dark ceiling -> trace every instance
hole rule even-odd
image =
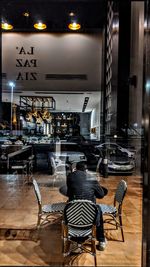
[[[78,32],[95,32],[100,31],[103,27],[105,21],[106,11],[106,0],[71,0],[10,0],[0,0],[1,9],[1,13],[2,21],[7,21],[12,24],[14,27],[13,31],[29,32],[38,31],[33,28],[33,24],[39,20],[41,20],[47,24],[47,29],[43,31],[54,32],[66,32],[70,31],[67,26],[71,19],[69,15],[70,12],[74,12],[75,16],[78,20],[82,27]],[[29,12],[30,16],[28,17],[23,16],[23,12]]]

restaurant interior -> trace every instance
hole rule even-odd
[[[135,1],[79,0],[75,1],[65,0],[20,0],[1,0],[0,4],[1,14],[0,52],[1,56],[0,109],[0,259],[0,266],[106,266],[119,267],[123,266],[148,267],[150,263],[149,250],[150,241],[149,226],[149,168],[150,164],[149,115],[149,91],[150,85],[149,78],[150,72],[149,63],[150,1]],[[65,231],[64,222],[69,201],[67,195],[60,190],[66,186],[67,176],[76,171],[77,162],[84,162],[87,166],[87,173],[103,187],[108,189],[108,193],[101,199],[96,198],[96,203],[101,206],[104,222],[104,230],[107,246],[103,252],[98,249],[98,242],[90,232],[88,241],[82,251],[82,241],[76,237],[70,237],[72,233],[69,227],[73,227],[73,222]],[[87,201],[82,199],[76,216],[71,209],[71,219],[80,215],[80,220],[86,219],[86,209],[81,206]],[[114,212],[103,210],[105,206],[114,208]],[[88,220],[90,217],[90,208],[88,208]],[[120,205],[117,207],[114,200]]]

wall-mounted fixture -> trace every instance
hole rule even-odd
[[[13,29],[13,25],[9,24],[5,22],[6,23],[1,23],[1,28],[4,30],[12,30]]]
[[[78,21],[76,14],[74,12],[70,12],[69,15],[70,19],[69,17],[70,21],[69,25],[68,23],[68,28],[71,30],[75,31],[80,29],[81,27],[80,23]]]
[[[119,18],[117,13],[115,14],[114,15],[112,25],[113,33],[117,33],[119,30]]]
[[[34,24],[34,28],[39,30],[43,30],[47,28],[47,25],[45,23],[39,22]]]
[[[85,97],[84,104],[83,105],[82,112],[84,112],[87,106],[89,99],[89,97]]]
[[[71,30],[75,30],[73,31],[78,30],[81,28],[81,25],[78,23],[74,21],[75,22],[71,22],[68,26],[68,28]]]

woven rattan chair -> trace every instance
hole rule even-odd
[[[63,252],[64,257],[69,256],[71,252],[75,252],[80,253],[84,252],[89,253],[94,256],[94,260],[95,266],[97,266],[96,253],[96,243],[95,245],[96,239],[96,219],[98,210],[96,205],[92,202],[87,200],[75,200],[68,203],[67,204],[64,210],[64,219],[62,224],[62,228]]]
[[[51,219],[53,215],[58,214],[62,215],[66,204],[66,202],[61,202],[55,203],[44,205],[42,205],[42,200],[40,190],[37,181],[33,178],[32,182],[33,182],[34,191],[37,199],[38,205],[38,214],[37,227],[39,230],[40,226],[41,226],[47,222],[49,222],[49,219]]]
[[[101,204],[100,205],[104,219],[104,223],[109,223],[115,225],[115,228],[118,229],[118,226],[121,230],[122,240],[124,243],[123,223],[122,225],[122,206],[125,195],[127,191],[127,183],[123,180],[121,180],[118,185],[116,189],[115,195],[114,198],[114,203],[113,205],[109,205]],[[106,220],[104,216],[108,216],[106,218]]]

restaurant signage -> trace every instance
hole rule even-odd
[[[23,68],[36,68],[37,66],[37,59],[33,58],[35,49],[33,46],[29,47],[28,49],[22,46],[23,47],[16,47],[16,51],[17,51],[19,57],[17,58],[16,59],[16,67],[20,69],[21,68],[25,69]],[[17,75],[16,81],[17,80],[21,80],[19,81],[26,80],[37,80],[37,73],[36,71],[19,71]],[[26,56],[26,58],[23,57]]]
[[[2,33],[2,68],[3,78],[2,83],[3,92],[8,90],[8,85],[9,81],[14,81],[18,91],[41,91],[39,92],[48,91],[71,91],[78,91],[94,90],[99,88],[101,79],[100,71],[101,69],[101,34],[79,34],[69,33],[65,34],[59,33],[60,34],[42,33],[24,33],[8,32],[6,33]],[[87,79],[82,80],[82,77],[87,77]]]

